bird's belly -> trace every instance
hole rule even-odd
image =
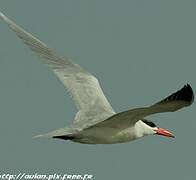
[[[134,128],[129,128],[122,130],[120,130],[112,128],[99,128],[95,127],[95,128],[88,129],[81,132],[78,136],[78,137],[72,140],[73,141],[81,143],[90,144],[107,144],[122,143],[130,141],[137,139],[136,138],[134,131]]]

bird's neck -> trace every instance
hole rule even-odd
[[[154,134],[154,132],[152,128],[146,124],[141,120],[139,120],[135,125],[135,134],[137,138],[139,138],[147,135]]]

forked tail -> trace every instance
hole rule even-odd
[[[75,132],[76,134],[76,130],[71,128],[60,128],[62,129],[58,129],[45,134],[42,134],[34,136],[33,138],[57,138],[66,140],[71,139],[75,138],[74,137]]]

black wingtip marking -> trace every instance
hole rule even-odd
[[[160,103],[174,101],[183,101],[187,102],[191,104],[194,100],[194,94],[192,89],[190,85],[188,84],[186,85],[182,88],[176,92],[166,98],[159,102]]]

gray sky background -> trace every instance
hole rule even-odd
[[[163,98],[182,87],[185,83],[190,83],[196,90],[196,62],[195,58],[196,26],[195,22],[196,16],[196,2],[189,0],[184,1],[180,0],[135,0],[131,1],[121,0],[80,1],[76,0],[52,0],[32,1],[20,0],[16,1],[6,0],[0,0],[0,8],[7,16],[39,38],[62,55],[70,56],[76,62],[97,76],[109,100],[117,112],[140,106],[149,105]],[[86,173],[93,174],[96,179],[156,179],[163,180],[167,179],[190,180],[195,178],[196,156],[195,128],[196,124],[195,115],[195,104],[188,108],[175,113],[168,113],[150,117],[157,125],[169,129],[176,135],[176,139],[171,139],[153,136],[149,136],[139,140],[125,144],[107,145],[85,145],[64,141],[49,139],[33,140],[32,136],[62,127],[71,122],[76,111],[75,107],[62,85],[49,69],[43,65],[33,53],[21,43],[14,33],[9,30],[5,23],[0,22],[0,142],[1,146],[0,161],[0,168],[1,172],[17,173],[18,172],[47,174],[52,173]]]

